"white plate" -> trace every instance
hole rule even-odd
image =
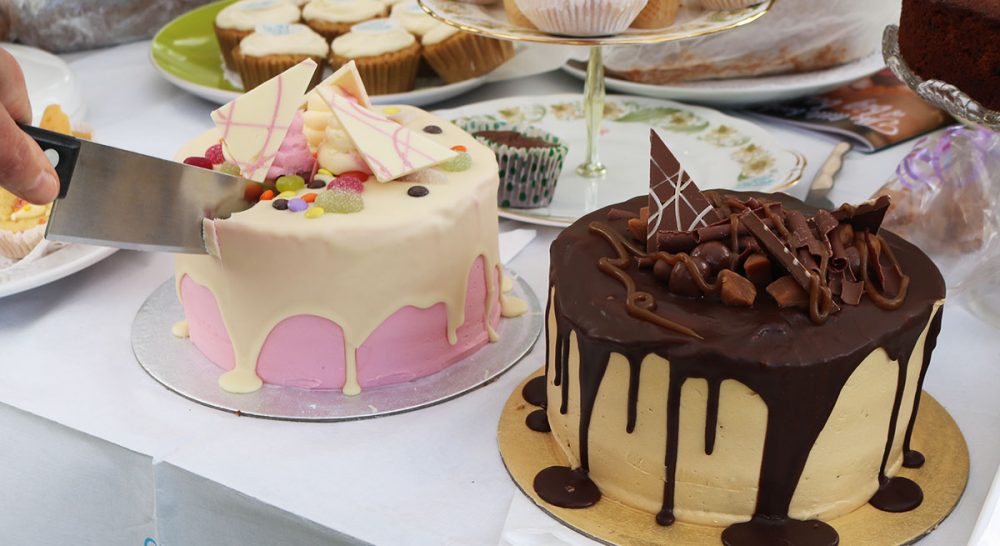
[[[63,111],[74,121],[82,121],[84,114],[84,105],[81,93],[75,77],[67,64],[61,59],[42,50],[22,45],[7,43],[0,43],[0,47],[12,54],[23,71],[33,110],[33,117],[36,123],[40,120],[45,107],[51,104],[59,104]]]
[[[885,65],[881,53],[876,51],[861,59],[828,69],[801,73],[758,77],[700,81],[665,85],[638,83],[610,77],[605,78],[608,90],[637,95],[696,103],[721,107],[732,107],[769,102],[774,102],[827,92],[881,70]],[[563,66],[564,71],[582,80],[586,77],[586,70],[577,66],[572,61]]]
[[[28,290],[57,280],[77,272],[113,254],[117,249],[84,245],[66,245],[52,253],[25,264],[15,265],[10,268],[0,270],[0,298]]]
[[[538,127],[556,135],[570,148],[550,207],[534,209],[500,208],[500,216],[534,224],[559,227],[568,225],[586,213],[648,192],[649,177],[648,156],[650,127],[655,127],[702,189],[724,188],[770,192],[788,188],[799,180],[805,166],[805,158],[800,154],[786,149],[766,130],[750,122],[725,115],[714,110],[667,101],[633,97],[607,96],[600,146],[601,158],[608,168],[608,174],[603,179],[589,179],[578,176],[574,168],[585,160],[586,136],[581,95],[552,95],[547,96],[506,98],[435,112],[446,119],[477,116],[491,116],[495,119]]]

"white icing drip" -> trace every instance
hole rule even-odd
[[[336,323],[343,330],[345,345],[345,395],[360,392],[354,352],[381,323],[406,305],[424,309],[443,303],[446,309],[448,342],[457,343],[457,328],[463,324],[469,273],[477,258],[483,256],[487,290],[486,317],[491,317],[498,296],[497,275],[499,260],[496,206],[497,165],[494,154],[452,124],[411,107],[399,107],[413,112],[406,125],[417,132],[430,123],[443,128],[443,135],[424,135],[445,146],[464,145],[473,157],[472,169],[458,173],[442,173],[443,181],[427,184],[431,195],[418,199],[406,195],[410,182],[366,183],[364,195],[365,209],[357,214],[328,214],[312,221],[301,214],[275,211],[267,201],[214,224],[214,240],[226,248],[221,258],[193,255],[177,255],[177,283],[186,275],[213,292],[232,343],[236,366],[220,378],[220,387],[231,392],[253,392],[262,385],[255,371],[258,355],[270,331],[284,319],[299,315],[316,315]],[[491,342],[499,339],[487,318],[484,326]],[[192,143],[191,148],[203,149],[200,141]],[[434,267],[421,266],[432,258]]]

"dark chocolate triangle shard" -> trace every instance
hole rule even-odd
[[[650,169],[649,216],[647,227],[647,252],[654,252],[658,250],[658,240],[657,233],[661,231],[690,231],[700,227],[705,227],[722,220],[722,216],[703,195],[689,174],[655,131],[650,129]]]

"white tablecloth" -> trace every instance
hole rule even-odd
[[[164,389],[140,370],[129,347],[132,318],[146,297],[173,274],[171,256],[121,252],[81,273],[34,290],[0,300],[0,516],[0,543],[11,544],[235,545],[364,542],[383,544],[497,544],[513,495],[519,495],[503,467],[496,448],[495,430],[502,405],[516,384],[543,364],[542,344],[499,381],[450,402],[413,413],[367,421],[332,424],[287,423],[238,417],[194,404]],[[1000,459],[1000,402],[994,391],[1000,383],[999,333],[957,307],[947,308],[940,343],[925,386],[955,416],[971,447],[972,465],[968,489],[955,512],[927,539],[926,544],[951,545],[967,542]],[[208,126],[212,105],[177,90],[156,75],[147,58],[147,43],[67,56],[79,78],[89,110],[88,118],[101,142],[169,158],[181,143]],[[910,145],[905,145],[871,156],[851,153],[833,200],[861,201],[883,182]],[[583,84],[563,74],[551,73],[520,80],[491,84],[443,107],[512,95],[575,92]],[[540,227],[538,238],[509,265],[545,296],[548,247],[558,230]],[[835,141],[804,132],[774,128],[783,143],[809,157],[808,181]],[[519,226],[504,220],[503,231]]]

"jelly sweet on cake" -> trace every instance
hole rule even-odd
[[[868,503],[887,512],[904,512],[921,505],[920,483],[896,475],[901,466],[920,467],[924,460],[911,441],[923,381],[938,334],[945,289],[940,273],[924,252],[879,226],[889,204],[885,198],[832,211],[816,210],[788,196],[719,191],[701,193],[676,158],[653,133],[650,194],[594,212],[567,228],[551,246],[546,373],[525,387],[525,400],[546,409],[531,414],[527,426],[550,433],[570,464],[541,470],[533,484],[541,499],[561,507],[586,508],[605,495],[646,512],[664,527],[678,521],[721,527],[724,544],[835,545],[839,537],[829,521]]]
[[[305,96],[310,60],[212,113],[218,127],[191,146],[210,145],[202,157],[194,153],[186,162],[238,174],[261,183],[249,185],[247,195],[259,202],[225,220],[205,220],[204,234],[208,255],[181,255],[176,258],[176,280],[187,323],[175,328],[223,371],[219,385],[228,392],[253,392],[266,383],[355,394],[365,389],[405,382],[436,373],[496,340],[499,320],[524,312],[522,302],[507,295],[499,261],[496,206],[497,166],[493,153],[460,129],[415,107],[401,106],[372,107],[352,63],[344,67]]]

